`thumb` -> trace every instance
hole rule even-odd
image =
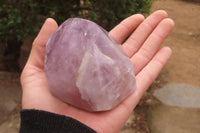
[[[39,33],[35,39],[32,46],[31,52],[29,58],[27,62],[27,64],[35,67],[39,69],[43,69],[44,68],[44,64],[45,50],[47,40],[50,35],[56,30],[58,26],[55,20],[51,18],[48,18],[43,25]]]

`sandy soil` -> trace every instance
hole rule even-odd
[[[131,126],[132,130],[126,130],[126,126],[124,129],[125,132],[122,131],[122,133],[129,133],[136,132],[145,133],[149,133],[148,124],[146,120],[147,117],[146,110],[154,105],[160,103],[154,99],[151,94],[154,90],[163,86],[168,83],[184,83],[189,84],[198,88],[200,88],[200,30],[200,1],[196,2],[187,2],[190,0],[155,0],[152,7],[151,12],[161,9],[166,10],[169,15],[175,22],[175,27],[171,34],[167,38],[163,45],[168,46],[172,49],[173,53],[172,57],[159,76],[150,88],[134,111],[134,117],[133,122]]]
[[[163,9],[167,11],[169,15],[169,17],[173,19],[175,22],[175,27],[173,31],[167,39],[164,44],[172,48],[173,52],[172,58],[171,59],[164,69],[161,74],[162,76],[162,80],[164,80],[168,82],[185,83],[200,87],[200,32],[200,3],[184,2],[186,1],[176,0],[156,0],[153,5],[152,10],[153,11],[154,11],[158,9]]]

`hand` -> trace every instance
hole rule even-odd
[[[44,61],[46,40],[56,29],[58,27],[56,22],[52,19],[47,19],[42,27],[40,32],[34,41],[30,55],[30,56],[24,69],[21,76],[21,81],[23,93],[22,98],[22,109],[34,109],[43,110],[63,115],[69,116],[76,119],[92,128],[98,132],[108,133],[119,132],[123,126],[142,96],[146,90],[158,75],[161,70],[171,56],[171,52],[170,48],[166,47],[160,48],[160,47],[164,40],[173,28],[174,24],[172,20],[167,17],[167,13],[163,11],[156,11],[144,20],[143,16],[138,14],[131,16],[123,21],[112,30],[110,31],[110,35],[112,36],[121,43],[129,36],[129,37],[123,44],[123,48],[127,53],[130,59],[133,64],[136,76],[136,80],[137,86],[136,90],[115,108],[109,111],[101,112],[97,112],[93,113],[82,110],[65,103],[53,96],[51,94],[48,87],[46,77],[44,71]]]

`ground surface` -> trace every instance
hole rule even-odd
[[[200,14],[200,3],[193,3],[176,0],[156,0],[151,10],[164,9],[168,12],[170,18],[172,18],[175,22],[175,28],[168,38],[165,42],[164,44],[171,47],[173,51],[173,55],[171,59],[167,65],[162,73],[165,81],[169,82],[184,83],[190,84],[195,86],[200,87],[200,70],[199,72],[200,66]]]
[[[195,133],[199,132],[200,128],[200,124],[199,117],[195,117],[200,115],[200,109],[188,108],[182,108],[165,105],[156,100],[152,97],[152,93],[156,90],[161,88],[170,83],[182,83],[190,85],[200,89],[200,24],[200,3],[195,3],[186,1],[176,0],[155,0],[152,7],[152,12],[159,9],[163,9],[167,11],[169,15],[175,22],[175,28],[164,43],[164,45],[172,48],[173,54],[170,60],[150,89],[145,95],[143,99],[137,107],[134,112],[134,117],[130,118],[129,125],[124,128],[121,133],[149,133],[147,132],[156,133]]]
[[[174,20],[176,25],[173,31],[165,42],[164,45],[171,47],[173,51],[173,55],[171,59],[162,72],[149,91],[145,95],[143,99],[138,106],[126,124],[124,128],[120,133],[146,133],[150,132],[154,133],[158,132],[163,133],[165,132],[156,127],[161,127],[161,129],[166,129],[166,123],[170,123],[173,121],[177,121],[170,127],[169,125],[167,132],[174,132],[178,133],[182,131],[181,133],[195,133],[195,130],[199,129],[200,122],[199,119],[199,109],[192,109],[167,106],[162,104],[158,101],[153,98],[152,94],[155,90],[160,88],[164,86],[169,83],[183,83],[191,85],[197,88],[200,88],[200,30],[200,4],[194,3],[178,0],[155,0],[154,5],[153,3],[152,11],[159,9],[163,9],[167,11],[170,17]],[[19,74],[13,73],[0,72],[0,133],[17,133],[19,128],[19,116],[21,91],[19,83]],[[193,131],[189,130],[193,127]]]

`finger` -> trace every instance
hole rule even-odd
[[[171,56],[172,52],[170,48],[166,47],[162,47],[164,48],[161,48],[155,56],[143,70],[136,76],[136,80],[137,88],[139,88],[135,91],[142,96],[143,92],[148,88],[158,75],[164,66],[168,61]]]
[[[130,107],[132,109],[136,106],[139,101],[144,93],[152,83],[159,74],[162,69],[164,66],[168,61],[171,56],[172,52],[170,48],[166,47],[162,47],[164,48],[161,48],[151,61],[149,63],[136,77],[136,85],[137,87],[135,91],[125,100],[123,104],[126,106]]]
[[[124,20],[118,25],[112,29],[109,33],[110,37],[111,36],[120,43],[122,43],[135,29],[144,19],[144,16],[139,14],[135,14],[137,15],[133,15],[129,17]]]
[[[160,23],[148,38],[138,52],[131,58],[131,62],[133,63],[135,73],[137,76],[137,74],[152,58],[159,49],[161,45],[165,39],[174,27],[174,21],[168,18],[163,20]]]
[[[43,68],[44,64],[45,49],[46,43],[46,42],[49,36],[56,30],[58,26],[56,22],[56,21],[51,18],[48,18],[43,25],[39,33],[33,43],[32,49],[27,63],[30,65],[31,65],[35,66],[39,68]]]
[[[151,14],[147,19],[143,21],[140,25],[134,32],[127,40],[123,45],[123,47],[130,58],[131,57],[135,54],[144,42],[152,32],[154,29],[160,22],[161,21],[168,16],[166,12],[162,10],[158,10],[160,11],[157,11]]]

